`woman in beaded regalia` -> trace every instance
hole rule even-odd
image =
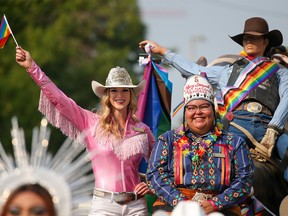
[[[191,200],[200,203],[207,216],[213,212],[221,212],[222,214],[232,216],[241,215],[241,210],[239,204],[245,200],[251,191],[252,185],[252,176],[254,167],[249,150],[243,138],[237,136],[222,130],[222,126],[216,118],[215,113],[213,88],[204,76],[194,75],[187,79],[184,89],[184,106],[183,123],[179,128],[168,131],[159,136],[154,147],[151,155],[147,172],[147,181],[151,191],[157,195],[159,199],[153,204],[154,212],[158,210],[163,210],[167,212],[172,212],[173,208],[180,202],[186,200]]]

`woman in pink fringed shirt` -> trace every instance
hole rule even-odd
[[[116,67],[111,69],[106,80],[105,87],[96,81],[92,81],[92,88],[94,92],[101,100],[102,109],[96,113],[84,109],[79,106],[70,98],[65,95],[45,74],[38,65],[34,62],[29,53],[20,47],[16,47],[16,62],[24,68],[40,88],[41,92],[39,107],[39,111],[44,114],[51,124],[58,128],[66,135],[75,141],[85,134],[85,142],[87,150],[92,154],[91,159],[95,180],[95,186],[94,190],[91,210],[88,216],[101,215],[147,215],[147,208],[145,199],[143,198],[145,194],[150,193],[146,183],[140,181],[138,169],[142,157],[149,158],[155,139],[151,131],[148,126],[138,120],[135,114],[137,109],[137,102],[136,97],[145,85],[144,80],[138,85],[133,85],[130,76],[125,68]]]

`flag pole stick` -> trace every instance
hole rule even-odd
[[[11,29],[4,13],[4,18],[6,22],[10,32],[13,38],[15,43],[16,43],[16,46],[18,46],[18,44]]]

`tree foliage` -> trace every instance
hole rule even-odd
[[[140,19],[137,1],[129,0],[13,0],[1,1],[0,14],[5,14],[19,45],[30,52],[33,58],[60,89],[84,108],[91,109],[97,105],[98,99],[91,90],[91,80],[97,80],[103,84],[109,70],[118,65],[124,67],[132,73],[133,69],[137,62],[138,54],[137,44],[143,37],[145,29]],[[1,97],[0,104],[0,118],[1,124],[0,139],[3,144],[11,146],[10,130],[12,116],[17,116],[21,127],[25,128],[25,134],[29,143],[31,140],[32,128],[38,125],[42,116],[37,110],[40,90],[26,72],[15,61],[15,44],[11,36],[4,48],[0,52],[1,65],[0,70],[0,93]],[[61,143],[64,138],[61,133],[53,129],[52,142]],[[138,82],[132,74],[134,82]]]

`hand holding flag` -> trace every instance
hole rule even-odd
[[[29,52],[21,48],[22,47],[17,46],[16,49],[16,61],[18,64],[26,69],[29,69],[32,65],[32,61],[33,61],[31,56]]]
[[[5,45],[10,35],[12,35],[13,38],[16,44],[17,47],[18,45],[18,44],[15,38],[9,25],[5,15],[4,15],[1,22],[0,29],[0,49],[4,48]]]

